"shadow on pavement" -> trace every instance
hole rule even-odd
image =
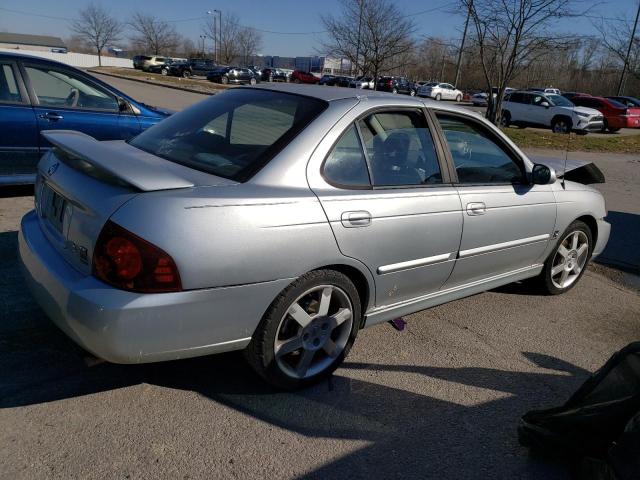
[[[304,478],[344,478],[347,471],[350,478],[567,478],[567,466],[537,458],[517,444],[516,427],[520,416],[529,409],[546,407],[564,401],[586,377],[588,372],[555,358],[532,352],[523,352],[525,359],[546,370],[542,373],[504,371],[490,368],[448,368],[412,365],[383,365],[349,362],[330,379],[304,391],[290,393],[273,390],[257,378],[237,353],[149,365],[120,365],[88,362],[89,356],[58,330],[33,303],[20,274],[16,249],[17,233],[0,234],[0,300],[3,306],[0,318],[0,408],[12,408],[71,398],[144,383],[193,392],[265,422],[312,438],[360,440],[366,445],[337,459],[308,474]],[[358,377],[378,379],[369,381],[342,376],[350,370]],[[456,401],[441,399],[454,388]]]

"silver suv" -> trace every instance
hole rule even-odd
[[[554,133],[568,133],[572,131],[585,134],[591,131],[600,131],[603,127],[603,116],[598,110],[576,106],[569,100],[561,95],[538,92],[522,92],[518,91],[512,93],[505,98],[502,108],[502,126],[505,127],[511,124],[522,126],[531,126],[551,128]]]

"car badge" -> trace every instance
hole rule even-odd
[[[59,166],[59,164],[60,163],[56,162],[48,168],[47,172],[48,176],[52,176],[57,170]]]

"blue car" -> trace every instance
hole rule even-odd
[[[127,140],[170,115],[170,113],[138,102],[96,78],[80,70],[58,62],[21,54],[0,53],[0,184],[16,185],[34,183],[36,166],[40,158],[51,146],[40,133],[47,130],[76,130],[87,134],[99,140]]]

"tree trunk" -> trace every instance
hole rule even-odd
[[[97,50],[99,65],[100,66],[102,66],[101,61],[101,50],[99,47]]]

